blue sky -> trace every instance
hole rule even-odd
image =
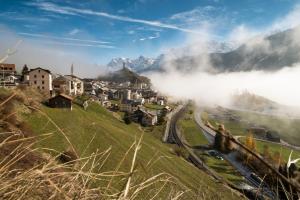
[[[46,48],[51,47],[86,55],[94,62],[105,64],[113,57],[137,57],[141,55],[154,57],[168,49],[175,48],[185,45],[186,37],[204,37],[207,32],[202,29],[209,29],[209,36],[215,40],[226,40],[235,28],[242,25],[251,30],[259,31],[263,30],[289,14],[298,5],[299,1],[287,0],[171,0],[67,0],[22,0],[0,0],[0,42],[5,39],[1,34],[9,30],[24,40]]]

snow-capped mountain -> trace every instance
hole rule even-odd
[[[162,70],[164,61],[167,56],[167,54],[162,54],[155,58],[150,58],[142,56],[140,56],[136,59],[124,58],[113,58],[107,65],[109,71],[114,71],[122,68],[124,63],[127,68],[128,68],[133,71],[140,73],[150,71],[155,71]],[[234,46],[233,44],[227,43],[219,43],[215,41],[212,41],[206,44],[206,53],[224,53],[233,50]],[[185,52],[190,55],[193,56],[197,50],[198,46],[194,44],[195,45],[190,45],[183,47],[175,49],[171,49],[169,53],[172,54],[177,54],[182,55],[177,58],[183,56],[183,52]]]
[[[112,71],[120,69],[124,66],[123,65],[124,63],[126,67],[133,71],[137,72],[141,72],[146,70],[156,62],[156,59],[144,57],[145,56],[141,56],[136,59],[122,58],[115,58],[110,61],[107,65],[109,69],[110,70]]]

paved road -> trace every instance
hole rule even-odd
[[[245,165],[240,162],[236,159],[237,155],[237,153],[238,152],[234,151],[228,154],[222,154],[222,156],[238,170],[246,179],[250,184],[256,188],[262,188],[259,182],[258,182],[250,177],[251,173],[255,173],[252,170]],[[194,117],[197,124],[202,131],[202,132],[209,142],[212,144],[214,143],[214,138],[216,134],[213,130],[207,127],[206,127],[201,118],[201,113],[203,112],[199,109],[195,111]],[[263,188],[264,192],[264,194],[272,198],[274,197],[274,195],[269,189],[265,188]]]

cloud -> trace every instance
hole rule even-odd
[[[281,104],[300,107],[300,93],[297,91],[300,84],[300,63],[296,63],[290,66],[286,66],[283,68],[274,72],[270,72],[254,70],[247,72],[216,73],[210,61],[209,52],[211,37],[202,38],[191,35],[188,35],[186,41],[191,45],[185,48],[181,48],[167,52],[162,62],[165,73],[152,73],[148,74],[152,81],[155,88],[161,92],[179,99],[192,99],[203,105],[217,105],[230,106],[232,95],[238,92],[247,90],[252,93],[266,97]],[[283,45],[281,48],[279,40],[275,48],[264,36],[269,34],[276,29],[283,30],[299,25],[300,14],[300,9],[297,5],[291,12],[281,18],[276,20],[270,25],[261,29],[252,28],[242,24],[237,26],[232,30],[227,39],[242,43],[247,41],[245,54],[249,54],[242,58],[242,64],[247,65],[248,69],[252,67],[248,62],[247,57],[250,58],[257,55],[263,55],[262,59],[272,54],[281,59],[288,54],[290,57],[292,53],[287,51],[287,47]],[[294,53],[300,55],[300,28],[286,35],[284,40],[289,41]],[[211,29],[209,25],[200,31],[205,32],[209,37]],[[191,13],[184,13],[184,15],[177,15],[176,18],[185,19]],[[193,59],[184,59],[190,55],[194,55]],[[180,57],[181,62],[177,62]],[[190,68],[192,65],[197,67]]]
[[[99,12],[87,9],[80,9],[72,7],[64,6],[60,6],[56,4],[47,2],[33,2],[29,3],[26,3],[26,5],[33,6],[45,11],[57,13],[59,14],[79,16],[86,15],[97,16],[111,19],[115,20],[128,22],[142,24],[150,26],[158,27],[168,29],[176,30],[189,33],[198,34],[202,34],[202,33],[192,29],[183,28],[176,25],[172,24],[163,23],[159,21],[154,21],[139,19],[129,17],[125,16],[115,15],[104,12]]]
[[[45,35],[41,34],[31,33],[19,32],[21,33],[16,33],[20,35],[27,36],[37,38],[51,39],[58,40],[74,41],[79,42],[91,43],[100,44],[109,44],[112,42],[97,40],[90,40],[74,38],[64,37],[60,37]]]
[[[87,53],[80,51],[76,48],[70,48],[67,46],[79,46],[77,45],[84,46],[84,44],[71,43],[65,42],[60,42],[45,40],[44,42],[31,40],[25,38],[21,35],[16,34],[8,29],[6,29],[2,26],[0,26],[1,43],[0,50],[0,58],[1,56],[1,52],[6,52],[7,49],[12,47],[19,39],[24,41],[19,45],[15,54],[10,56],[6,62],[9,63],[15,63],[19,71],[23,65],[26,64],[31,68],[40,67],[50,69],[53,73],[66,74],[70,73],[70,67],[72,63],[74,63],[75,69],[75,74],[82,78],[87,77],[94,77],[101,73],[105,71],[103,66],[98,65],[93,63],[93,60]],[[96,45],[98,44],[90,44],[91,46]],[[86,44],[87,47],[89,44]]]
[[[156,39],[160,37],[160,33],[158,32],[156,32],[155,35],[141,38],[140,37],[139,41],[151,40]],[[134,43],[136,40],[133,40]]]
[[[263,71],[239,72],[215,74],[217,75],[201,72],[196,72],[187,74],[183,74],[177,71],[171,71],[173,72],[151,74],[150,77],[155,88],[164,93],[179,99],[192,99],[200,103],[208,105],[218,105],[229,106],[230,104],[231,95],[246,90],[255,94],[263,96],[284,105],[296,106],[300,107],[300,93],[296,92],[300,83],[299,75],[300,73],[300,64],[292,68],[288,67],[273,73],[267,73]]]
[[[81,31],[79,29],[75,28],[76,29],[72,29],[69,33],[69,35],[73,36],[79,33]]]

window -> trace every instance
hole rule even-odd
[[[44,75],[42,75],[42,78],[44,78]]]
[[[42,87],[43,91],[45,89],[43,85]]]
[[[37,75],[34,75],[34,78],[37,78]]]
[[[39,89],[40,89],[40,86],[36,87]]]
[[[37,81],[34,81],[35,86],[37,83]]]
[[[42,81],[42,84],[44,84],[44,81]]]
[[[37,71],[40,73],[40,70]]]

